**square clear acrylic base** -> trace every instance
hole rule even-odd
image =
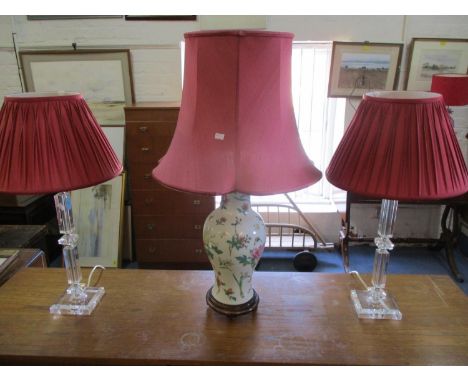
[[[65,292],[56,303],[49,308],[51,314],[66,315],[91,315],[93,311],[101,300],[105,293],[105,289],[102,287],[87,287],[82,290],[86,294],[85,298],[77,300],[72,294]]]
[[[373,299],[371,290],[351,290],[351,298],[359,318],[374,319],[383,319],[402,320],[402,314],[393,296],[387,293],[387,292],[377,300]]]

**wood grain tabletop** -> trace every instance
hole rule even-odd
[[[49,309],[66,287],[65,269],[27,268],[19,272],[0,288],[0,364],[131,365],[363,365],[468,365],[468,299],[447,275],[389,275],[387,288],[395,295],[403,315],[402,321],[357,319],[349,295],[349,290],[359,286],[352,276],[345,274],[329,274],[274,272],[257,272],[254,276],[254,286],[260,297],[259,309],[253,314],[232,318],[220,315],[207,307],[204,296],[212,281],[212,271],[173,271],[169,270],[107,269],[99,282],[106,288],[106,295],[91,317],[51,316]]]

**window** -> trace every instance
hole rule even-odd
[[[336,147],[340,140],[344,131],[345,99],[339,98],[327,98],[329,73],[331,60],[332,42],[294,42],[293,46],[292,61],[292,88],[294,109],[301,141],[307,154],[317,168],[321,170],[324,175],[320,181],[308,188],[289,194],[295,202],[302,205],[307,204],[328,203],[331,198],[344,198],[344,192],[333,187],[325,178],[325,171]],[[285,199],[283,195],[252,197],[252,203],[284,203]]]

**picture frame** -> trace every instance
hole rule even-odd
[[[77,233],[79,235],[78,250],[80,261],[80,265],[84,267],[92,267],[96,265],[102,265],[106,267],[121,267],[123,238],[124,232],[124,195],[125,173],[122,174],[108,181],[92,187],[72,191],[71,196],[73,208],[73,217]]]
[[[125,126],[102,126],[102,130],[108,140],[120,162],[123,163],[125,162]]]
[[[27,15],[27,21],[33,21],[56,20],[71,20],[92,19],[115,19],[122,18],[124,15]]]
[[[197,20],[197,16],[195,15],[125,15],[125,20],[130,21],[195,21]]]
[[[444,73],[453,73],[468,74],[468,39],[430,38],[413,38],[410,45],[407,74],[405,85],[405,90],[411,90],[430,91],[432,79],[433,74]]]
[[[362,95],[371,90],[395,90],[398,84],[403,45],[399,43],[343,42],[333,41],[328,90],[328,97],[362,97]]]
[[[74,50],[20,51],[19,54],[25,87],[27,92],[42,91],[56,91],[77,92],[81,93],[101,126],[121,126],[125,125],[124,107],[132,104],[135,100],[131,64],[130,53],[128,49],[119,50],[114,49],[106,50]]]

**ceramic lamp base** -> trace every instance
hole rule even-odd
[[[253,295],[251,299],[245,303],[239,305],[235,305],[225,304],[218,301],[213,297],[212,292],[213,287],[208,290],[206,297],[206,301],[209,307],[215,311],[221,314],[232,317],[237,316],[243,315],[254,311],[257,309],[259,302],[259,297],[255,290],[253,290]]]

